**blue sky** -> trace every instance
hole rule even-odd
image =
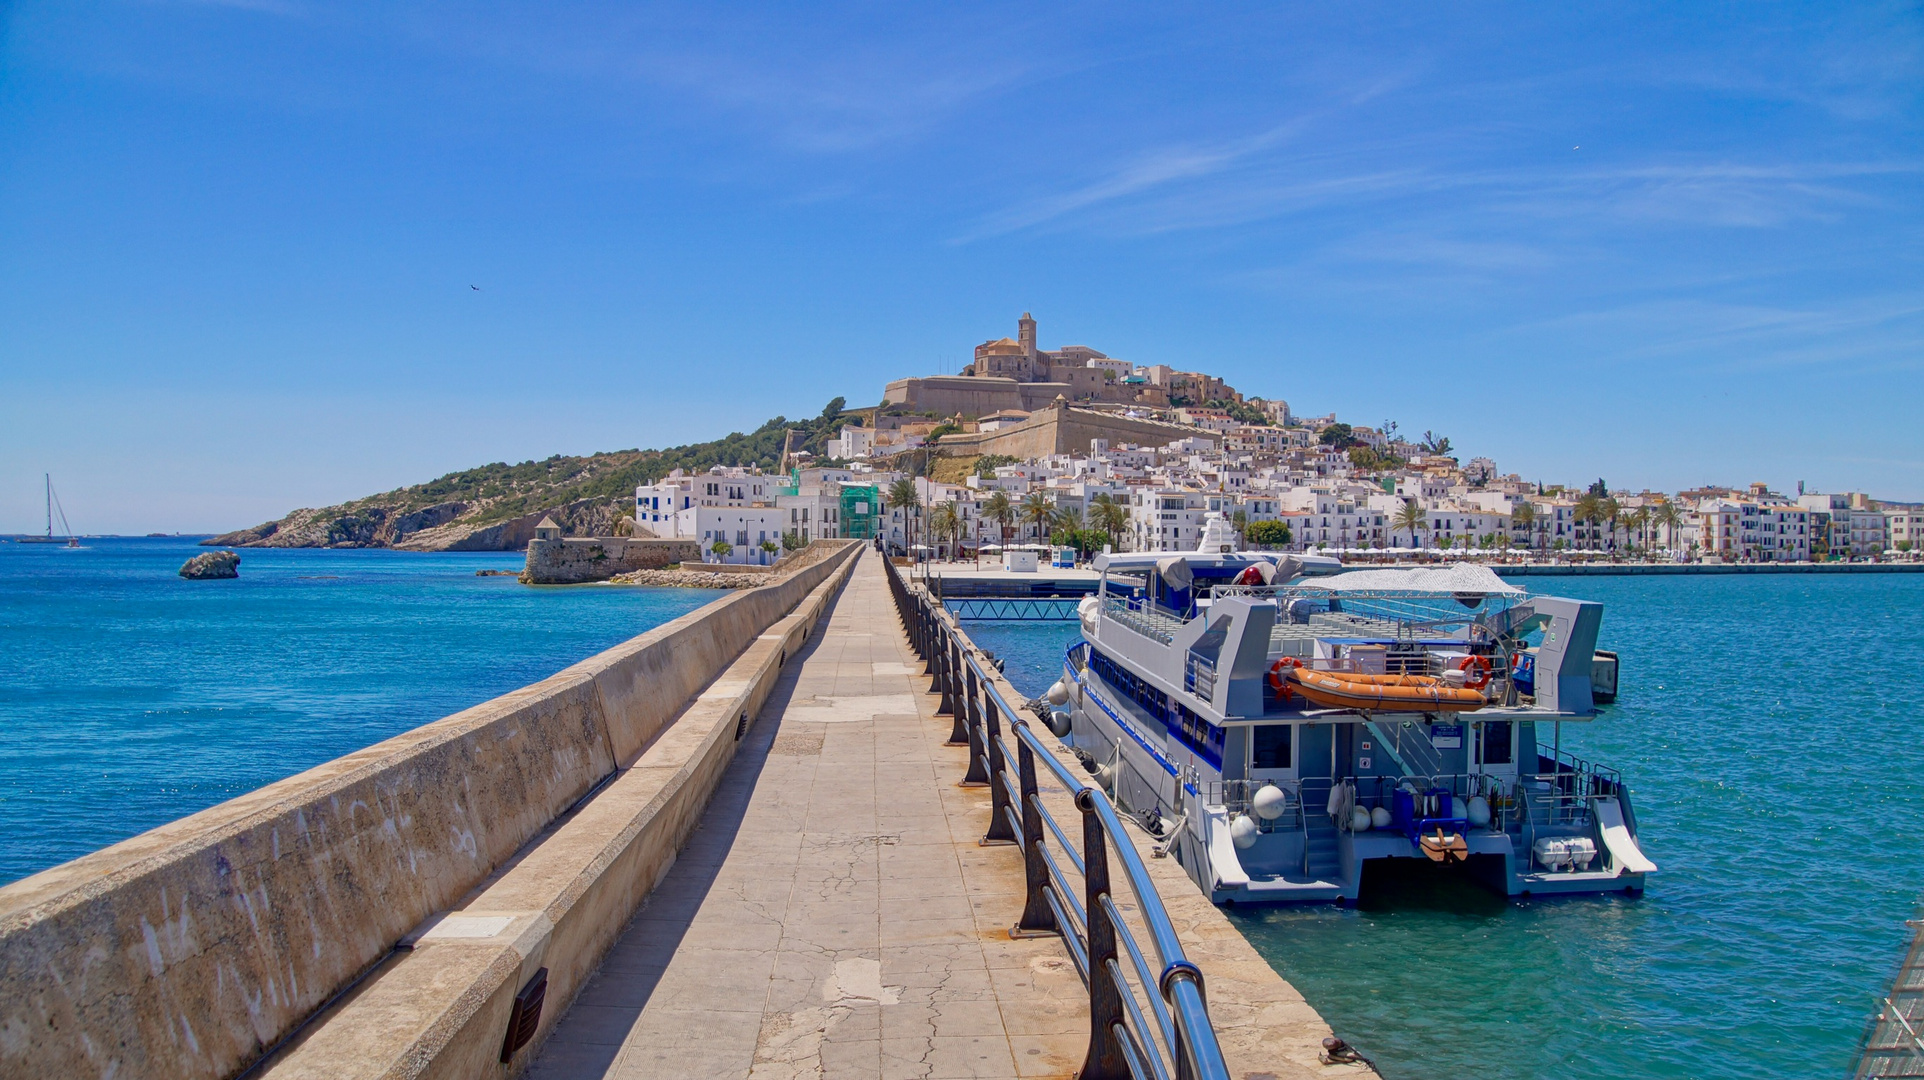
[[[1087,343],[1120,358],[1210,371],[1300,411],[1436,431],[1531,478],[1659,488],[1756,481],[1924,500],[1924,137],[1924,12],[1915,4],[1414,5],[1076,6],[486,4],[0,1],[0,531],[40,528],[40,473],[51,470],[77,528],[88,531],[206,530],[239,526],[490,461],[692,441],[816,411],[832,395],[872,404],[889,378],[952,370],[1031,309],[1046,347]]]

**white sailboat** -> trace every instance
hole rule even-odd
[[[44,536],[33,536],[21,537],[18,542],[23,543],[46,544],[63,543],[70,548],[76,548],[80,546],[78,538],[73,535],[57,496],[51,485],[50,474],[44,474],[45,480],[47,519],[46,532]],[[55,537],[53,525],[57,513],[64,537]]]

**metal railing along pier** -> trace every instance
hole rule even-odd
[[[950,741],[969,746],[969,767],[963,783],[987,784],[992,796],[991,822],[983,841],[1020,844],[1024,855],[1026,886],[1023,911],[1009,933],[1060,933],[1089,992],[1091,1032],[1080,1080],[1228,1080],[1229,1074],[1207,1011],[1201,970],[1188,959],[1161,899],[1113,804],[1097,784],[1070,771],[1035,733],[1019,707],[1008,700],[941,602],[907,581],[893,564],[884,562],[890,588],[910,641],[942,697],[937,714],[955,717]],[[1155,960],[1153,964],[1122,915],[1112,892],[1110,865],[1112,853],[1133,896]],[[1081,818],[1080,842],[1049,812],[1038,792],[1044,776],[1070,793]],[[1014,740],[1013,756],[1003,734],[1004,720]]]

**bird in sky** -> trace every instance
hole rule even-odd
[[[480,291],[479,286],[475,285],[470,285],[471,289],[475,291]]]

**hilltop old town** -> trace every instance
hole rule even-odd
[[[1413,439],[1390,422],[1374,427],[1293,413],[1287,401],[1245,396],[1215,376],[1117,360],[1086,345],[1040,350],[1036,322],[1025,312],[1015,337],[984,342],[960,374],[891,381],[882,405],[842,428],[820,460],[800,451],[787,454],[778,473],[728,466],[689,476],[680,471],[637,489],[633,534],[699,540],[708,561],[762,565],[811,538],[880,538],[891,551],[956,559],[1004,546],[1050,544],[1093,550],[1173,551],[1195,549],[1209,514],[1221,514],[1247,546],[1389,560],[1438,555],[1570,560],[1609,558],[1767,562],[1910,558],[1922,536],[1924,507],[1881,503],[1862,493],[1779,493],[1760,483],[1662,493],[1527,481],[1487,457],[1459,458],[1449,437],[1429,432]]]

